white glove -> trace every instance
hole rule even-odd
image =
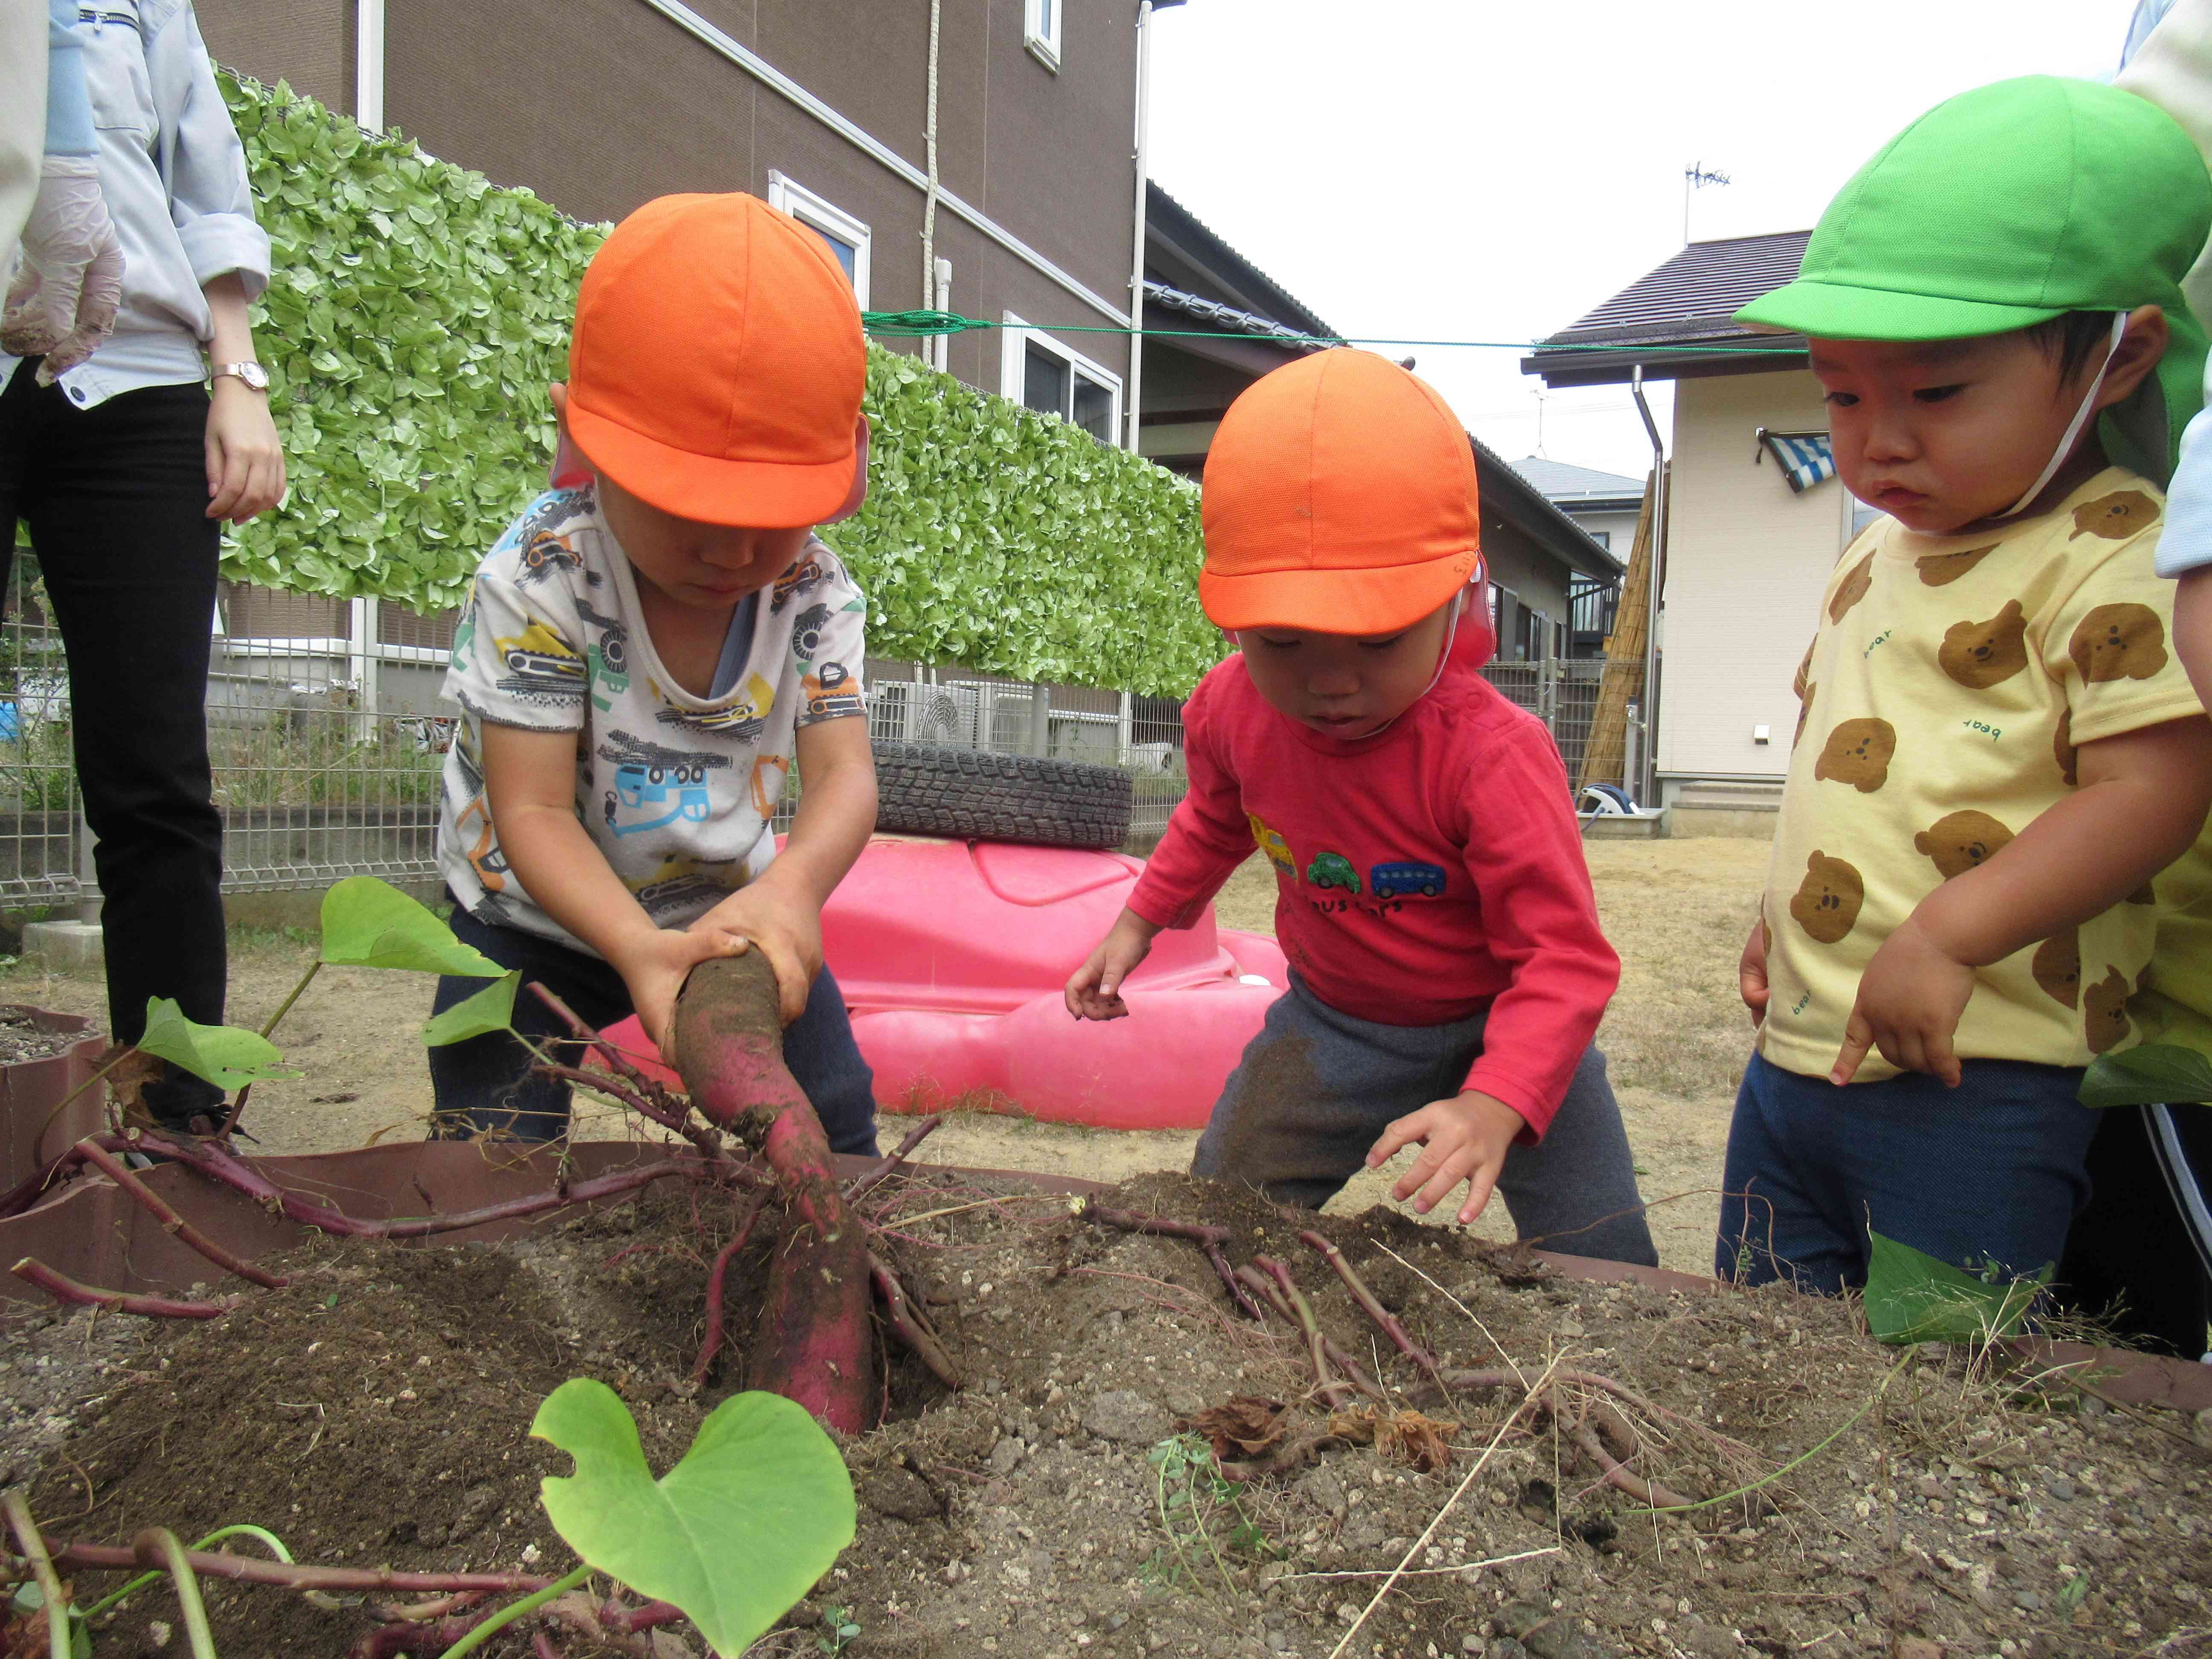
[[[43,163],[39,192],[21,240],[21,258],[0,318],[0,349],[14,356],[44,355],[37,379],[45,386],[90,356],[112,330],[122,294],[125,259],[100,192],[96,161],[88,157],[46,156]]]

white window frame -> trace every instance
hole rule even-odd
[[[1028,347],[1032,342],[1067,363],[1073,370],[1109,390],[1110,396],[1109,437],[1100,441],[1113,447],[1123,447],[1123,378],[1042,330],[1030,326],[1017,314],[1008,310],[1002,314],[1001,395],[1016,404],[1024,404],[1025,361]]]
[[[853,284],[856,300],[862,311],[869,307],[871,226],[777,170],[769,170],[768,203],[772,209],[789,215],[808,227],[854,247]]]
[[[1061,64],[1061,41],[1065,9],[1070,0],[1024,0],[1024,36],[1025,49],[1050,71],[1057,75]]]

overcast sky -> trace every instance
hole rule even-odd
[[[1683,167],[1692,161],[1731,175],[1731,185],[1698,191],[1691,207],[1693,240],[1810,227],[1833,191],[1894,131],[1946,96],[1998,78],[2043,72],[2106,78],[2114,69],[2134,0],[1857,0],[1853,5],[1713,0],[1194,0],[1155,15],[1152,176],[1259,266],[1346,336],[1521,341],[1556,331],[1676,252],[1682,243]],[[1516,351],[1403,348],[1481,439],[1510,459],[1537,449],[1540,381],[1519,374]],[[1551,458],[1642,477],[1650,449],[1623,386],[1547,394],[1541,447]]]

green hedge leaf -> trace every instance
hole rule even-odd
[[[756,1391],[732,1395],[707,1418],[686,1455],[656,1483],[647,1463],[634,1421],[617,1394],[597,1380],[574,1377],[549,1395],[532,1421],[531,1436],[550,1442],[574,1460],[576,1474],[541,1481],[542,1501],[553,1526],[585,1561],[646,1597],[669,1601],[684,1611],[719,1654],[740,1655],[817,1582],[855,1535],[856,1506],[849,1475],[833,1442],[805,1408],[781,1396]]]
[[[297,1076],[301,1073],[283,1066],[281,1052],[270,1042],[252,1030],[222,1025],[203,1025],[185,1018],[173,999],[149,998],[145,1030],[136,1045],[141,1052],[161,1058],[228,1092],[255,1082]]]
[[[459,940],[448,926],[422,904],[375,877],[358,876],[342,879],[327,890],[321,908],[322,962],[327,965],[373,967],[495,979],[507,972],[500,964]]]

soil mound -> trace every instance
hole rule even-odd
[[[1873,1344],[1850,1303],[1571,1282],[1525,1255],[1379,1210],[1346,1222],[1290,1217],[1232,1189],[1147,1176],[1103,1200],[1122,1209],[1226,1228],[1229,1262],[1273,1257],[1309,1300],[1322,1334],[1384,1389],[1386,1401],[1316,1401],[1307,1342],[1282,1322],[1244,1318],[1198,1243],[1111,1230],[1012,1184],[926,1170],[885,1183],[865,1200],[969,1385],[949,1395],[915,1365],[893,1364],[883,1427],[844,1443],[862,1504],[859,1540],[762,1654],[1091,1656],[1487,1656],[1487,1659],[1765,1655],[2136,1656],[2212,1627],[2211,1428],[2168,1413],[2114,1413],[2065,1385]],[[10,1455],[46,1459],[33,1507],[55,1536],[112,1543],[158,1523],[189,1540],[231,1522],[269,1527],[303,1560],[423,1571],[563,1569],[573,1559],[542,1516],[536,1483],[568,1460],[526,1436],[537,1402],[568,1376],[596,1376],[629,1402],[653,1467],[665,1470],[744,1368],[744,1320],[705,1390],[690,1383],[708,1267],[731,1222],[664,1192],[489,1247],[313,1244],[284,1264],[296,1279],[217,1321],[145,1331],[105,1316],[82,1399],[40,1397],[41,1423]],[[226,1655],[340,1655],[372,1624],[367,1609],[209,1582],[211,1621]],[[1378,1302],[1443,1364],[1447,1390],[1398,1352],[1299,1229],[1332,1240]],[[14,1377],[86,1350],[84,1317],[16,1331],[3,1355]],[[1607,1414],[1633,1443],[1627,1471],[1704,1505],[1662,1516],[1601,1477],[1625,1449]],[[175,1615],[167,1587],[143,1591],[115,1618],[116,1652]],[[1241,1483],[1216,1476],[1205,1432],[1290,1468]],[[1459,1369],[1504,1374],[1497,1386],[1466,1387]],[[757,1306],[759,1265],[732,1304]],[[1401,1564],[1405,1574],[1344,1640]]]

